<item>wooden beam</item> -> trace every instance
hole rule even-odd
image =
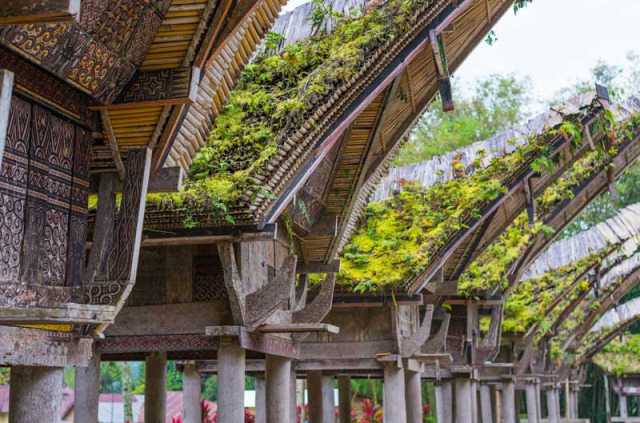
[[[13,72],[4,69],[0,69],[0,167],[2,164],[7,132],[8,128],[8,124],[12,95],[14,76]]]
[[[402,357],[409,357],[414,355],[424,344],[430,336],[433,315],[434,309],[433,305],[429,304],[426,309],[424,318],[422,323],[420,326],[410,338],[401,338],[400,345],[401,346],[400,350]]]
[[[329,262],[330,263],[315,262],[299,263],[297,266],[296,273],[303,274],[312,274],[333,273],[337,273],[340,271],[341,263],[340,259],[336,259]]]
[[[338,225],[338,215],[335,214],[331,215],[322,215],[318,221],[313,225],[308,235],[312,237],[334,237],[337,235]]]
[[[115,195],[113,189],[115,175],[111,174],[102,174],[100,178],[98,198],[98,207],[96,215],[95,229],[93,236],[93,243],[84,275],[86,284],[90,284],[99,279],[106,279],[106,268],[108,256],[113,244],[113,230],[116,214],[116,208]]]
[[[103,130],[107,136],[109,148],[120,180],[123,181],[124,177],[125,170],[124,166],[117,141],[110,119],[110,117],[107,111],[103,110],[100,114],[102,121],[103,126]]]
[[[92,354],[92,339],[86,338],[79,338],[71,333],[35,329],[0,326],[0,350],[5,351],[0,356],[0,365],[50,366],[55,367],[75,366],[86,367]]]
[[[113,323],[116,315],[114,306],[106,305],[94,305],[84,304],[64,303],[54,308],[44,308],[4,307],[0,308],[0,322],[4,325],[28,324],[32,325],[39,324],[49,325],[68,324],[92,324]]]
[[[75,21],[80,9],[80,0],[40,0],[36,1],[30,0],[4,0],[0,6],[0,25],[7,25],[28,24],[70,21]]]
[[[165,193],[176,192],[181,189],[184,178],[184,170],[180,167],[172,167],[170,168],[162,168],[160,169],[150,177],[147,193]],[[99,175],[91,175],[89,189],[89,194],[97,194],[99,190],[100,179],[104,173]],[[118,180],[113,182],[112,192],[116,193],[122,193],[125,184]]]
[[[203,227],[187,228],[174,229],[160,232],[156,231],[146,231],[142,243],[145,246],[176,245],[223,243],[224,242],[265,242],[274,240],[277,232],[277,224],[271,224],[265,226],[262,230],[258,230],[256,226],[216,227],[207,228]]]
[[[169,69],[151,70],[138,72],[134,78],[113,103],[106,105],[98,105],[89,107],[90,110],[116,110],[137,108],[141,107],[162,106],[182,104],[190,104],[195,101],[200,77],[200,67],[183,67],[175,69]]]
[[[218,252],[223,269],[224,279],[227,290],[232,313],[235,324],[244,325],[246,320],[246,303],[245,294],[241,278],[238,269],[232,242],[217,243]]]
[[[320,332],[332,334],[339,334],[339,327],[330,324],[318,323],[283,323],[281,324],[264,324],[255,329],[259,332],[264,333],[299,333]]]

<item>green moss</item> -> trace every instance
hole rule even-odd
[[[599,366],[605,371],[620,376],[632,374],[635,375],[640,374],[640,334],[626,335],[622,340],[618,339],[614,339],[597,354],[593,358],[593,362]]]

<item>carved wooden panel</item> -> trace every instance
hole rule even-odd
[[[166,247],[155,247],[153,248],[145,248],[141,250],[136,282],[128,299],[128,305],[135,306],[163,304],[167,302],[166,276],[167,272],[172,270],[166,268]]]
[[[220,300],[227,300],[228,296],[225,284],[223,271],[219,256],[215,255],[198,255],[193,257],[193,268],[192,272],[193,278],[193,290],[192,297],[194,302],[200,302]]]
[[[78,285],[81,280],[86,239],[86,217],[90,137],[89,133],[41,106],[33,104],[27,100],[14,95],[12,102],[5,155],[0,176],[0,235],[3,241],[0,256],[0,282],[26,282],[54,286]],[[73,265],[67,263],[70,254],[73,259]]]
[[[34,24],[8,26],[0,29],[0,44],[4,45],[105,103],[111,103],[131,79],[137,68],[143,61],[169,5],[166,0],[150,2],[139,0],[84,0],[82,4],[82,8],[79,22],[66,23]]]
[[[131,103],[150,102],[177,99],[188,99],[189,95],[192,72],[191,68],[185,67],[186,68],[156,70],[139,72],[136,76],[115,101],[116,104]]]

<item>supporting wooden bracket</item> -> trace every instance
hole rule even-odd
[[[525,348],[520,360],[517,360],[513,367],[515,376],[520,376],[526,373],[531,372],[531,365],[533,357],[534,351],[534,347],[533,343],[535,334],[533,331],[529,336],[526,337],[523,341]]]
[[[245,315],[245,295],[242,281],[238,269],[232,242],[219,242],[217,245],[219,255],[223,270],[225,285],[227,290],[233,318],[235,324],[240,325],[244,325],[246,320]]]
[[[313,301],[302,308],[293,312],[291,318],[293,323],[319,323],[324,319],[331,309],[335,284],[335,273],[329,273],[323,283],[320,291]],[[304,334],[294,334],[292,338],[296,341],[302,341],[309,333]]]
[[[503,311],[503,304],[501,304],[492,306],[491,322],[488,331],[483,338],[480,343],[475,349],[474,354],[474,364],[484,364],[485,362],[492,361],[497,355],[499,351],[502,331]]]
[[[524,182],[524,187],[526,199],[527,207],[528,223],[530,228],[535,228],[535,200],[531,184],[531,179],[527,178]]]
[[[441,353],[446,351],[446,341],[450,322],[451,314],[445,314],[441,323],[440,328],[437,334],[432,338],[426,341],[423,346],[421,350],[423,353],[430,354],[434,354]]]
[[[9,114],[11,105],[14,76],[13,73],[5,69],[0,69],[0,166],[2,164],[9,121]]]
[[[400,342],[400,350],[403,357],[410,357],[416,353],[426,342],[430,335],[432,320],[433,318],[434,306],[430,304],[426,306],[425,315],[422,324],[410,338],[402,338]]]
[[[113,244],[113,229],[116,213],[116,204],[115,195],[113,190],[115,174],[101,174],[100,179],[98,193],[98,205],[93,240],[88,263],[85,272],[85,283],[89,284],[97,280],[106,280],[107,259]]]
[[[302,310],[306,305],[308,285],[308,275],[304,274],[300,274],[298,280],[298,285],[292,295],[290,302],[290,311],[294,312]]]
[[[276,276],[270,281],[262,287],[246,296],[246,305],[245,324],[248,330],[252,331],[264,322],[279,308],[290,298],[292,288],[295,284],[296,261],[297,259],[295,255],[290,255],[285,259]]]
[[[442,102],[442,107],[445,112],[453,111],[455,108],[452,96],[452,87],[450,79],[448,60],[447,60],[444,40],[444,36],[436,32],[436,30],[430,30],[430,39],[436,70],[438,82],[438,86]]]

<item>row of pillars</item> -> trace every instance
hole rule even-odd
[[[437,419],[438,423],[516,423],[519,406],[516,395],[515,383],[511,381],[502,382],[502,389],[498,390],[490,384],[480,383],[468,378],[459,378],[452,381],[443,381],[436,384],[435,391]],[[540,423],[543,419],[541,390],[539,381],[526,382],[525,389],[527,423]],[[560,389],[545,389],[547,415],[545,421],[551,423],[557,423],[561,422],[560,403]],[[569,419],[578,419],[578,391],[572,390],[567,392],[567,411]],[[478,395],[480,400],[478,407]]]

